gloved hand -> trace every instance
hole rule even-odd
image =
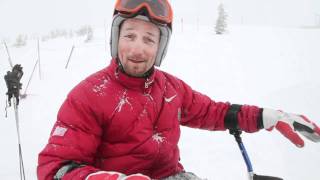
[[[11,72],[9,70],[7,73],[4,77],[8,89],[17,89],[17,90],[21,89],[21,85],[20,81],[23,75],[23,73],[21,65],[18,64],[14,66]]]
[[[149,177],[141,174],[134,174],[127,176],[123,174],[118,172],[108,171],[99,171],[88,175],[85,180],[152,180]]]
[[[8,90],[8,92],[6,93],[8,96],[8,100],[10,107],[11,105],[11,98],[14,97],[17,99],[17,104],[19,104],[19,98],[20,90],[22,87],[22,83],[21,85],[20,81],[23,75],[23,73],[21,65],[18,64],[14,66],[11,72],[9,70],[7,73],[4,77]]]
[[[274,126],[278,131],[279,131],[293,143],[298,147],[302,147],[304,146],[304,142],[298,134],[297,132],[298,132],[308,139],[314,142],[320,142],[320,129],[317,125],[306,118],[305,116],[282,112],[282,111],[275,110],[264,108],[263,111],[263,124],[264,128],[268,130],[272,130]]]

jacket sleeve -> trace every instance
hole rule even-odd
[[[102,131],[93,109],[90,106],[83,102],[86,97],[84,93],[79,89],[75,88],[69,95],[59,110],[57,120],[52,130],[48,143],[39,155],[38,160],[37,175],[39,180],[52,180],[57,171],[68,162],[73,161],[86,166],[75,169],[68,173],[63,178],[63,180],[70,180],[68,179],[76,180],[84,179],[90,173],[97,171],[99,170],[93,167],[95,155],[100,142]]]
[[[200,93],[196,91],[191,89],[187,84],[181,81],[183,92],[183,99],[181,111],[181,120],[180,124],[189,127],[202,129],[209,130],[226,130],[224,123],[225,117],[231,105],[230,103],[226,102],[216,102],[207,96]],[[258,121],[261,114],[261,109],[256,106],[242,105],[237,115],[238,124],[240,129],[249,132],[254,132],[259,130]]]

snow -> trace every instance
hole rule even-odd
[[[320,29],[314,28],[283,28],[247,26],[230,26],[228,34],[222,35],[214,35],[214,26],[184,25],[182,30],[180,24],[176,24],[167,55],[162,65],[161,69],[178,76],[198,91],[206,94],[216,101],[228,101],[234,103],[255,105],[308,115],[310,119],[320,125],[320,113],[319,109],[320,93],[319,51],[320,43]],[[21,100],[19,108],[21,138],[24,162],[27,179],[36,179],[37,155],[46,144],[58,110],[61,104],[70,90],[85,77],[106,66],[110,61],[109,46],[105,44],[103,27],[95,27],[94,40],[85,44],[81,38],[67,39],[63,38],[40,42],[40,60],[41,72],[37,67],[27,91],[27,98]],[[243,140],[252,161],[255,172],[261,174],[278,176],[290,180],[317,180],[320,160],[320,145],[307,141],[304,148],[297,148],[278,132],[261,130],[260,132],[251,134],[243,133]],[[246,167],[234,138],[227,132],[211,132],[182,127],[182,134],[180,142],[181,160],[186,169],[208,179],[243,180],[247,179]],[[8,118],[5,118],[5,100],[6,86],[4,81],[0,81],[1,106],[0,135],[0,179],[12,180],[19,179],[19,165],[17,138],[13,108],[8,109]],[[9,43],[9,48],[14,64],[21,63],[25,73],[22,80],[25,89],[37,57],[37,40],[29,40],[26,47],[14,48]],[[3,76],[10,69],[5,48],[0,46],[0,71]],[[65,67],[73,44],[75,48],[67,69]]]

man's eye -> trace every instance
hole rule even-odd
[[[135,37],[131,34],[127,34],[129,35],[125,35],[124,37],[129,39],[133,39]]]
[[[154,44],[156,42],[154,40],[150,38],[146,38],[145,41],[148,43]]]

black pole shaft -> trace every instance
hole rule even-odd
[[[70,53],[69,56],[68,60],[65,66],[65,70],[66,69],[68,68],[69,62],[70,60],[75,46],[73,45]]]
[[[8,60],[11,68],[13,68],[13,65],[9,51],[9,50],[5,41],[2,43],[4,43],[8,57]]]
[[[28,88],[31,81],[37,65],[39,63],[39,59],[38,58],[33,68],[33,70],[31,74],[25,89],[23,95],[26,95],[27,91]]]
[[[15,114],[16,126],[18,139],[18,143],[19,157],[19,162],[20,178],[21,180],[25,180],[25,175],[23,159],[22,152],[21,143],[20,134],[19,121],[18,106],[16,100],[17,102],[16,98],[13,99]]]

